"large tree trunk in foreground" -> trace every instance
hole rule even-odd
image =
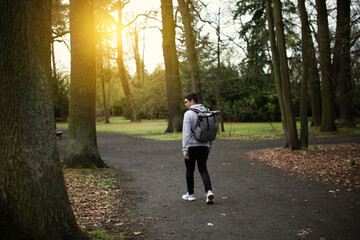
[[[106,166],[100,157],[97,145],[95,119],[96,77],[95,50],[94,19],[93,4],[86,0],[72,0],[70,4],[71,59],[71,74],[70,93],[69,116],[69,124],[68,137],[65,157],[64,162],[67,166],[74,167],[104,167]]]
[[[344,125],[352,127],[355,126],[354,119],[354,113],[351,90],[352,83],[351,80],[351,67],[350,52],[351,46],[350,42],[351,38],[351,23],[350,14],[351,0],[337,0],[337,27],[336,31],[334,52],[333,63],[333,71],[332,76],[335,82],[339,82],[340,96],[340,122]]]
[[[292,108],[292,99],[291,95],[290,84],[289,71],[287,61],[285,39],[284,32],[284,28],[282,20],[281,5],[280,0],[274,0],[275,17],[276,27],[276,33],[278,45],[280,62],[280,68],[282,84],[283,97],[285,114],[286,114],[287,125],[289,142],[291,150],[295,150],[300,149],[300,145],[297,132],[296,124]]]
[[[322,84],[322,108],[321,127],[320,131],[336,131],[336,127],[334,119],[334,104],[335,84],[331,76],[331,62],[330,39],[328,23],[327,15],[326,0],[316,0],[317,15],[318,29],[318,39],[319,49],[320,65]]]
[[[162,43],[165,66],[166,82],[167,89],[168,109],[168,115],[169,119],[168,126],[165,132],[174,132],[181,131],[182,127],[182,116],[181,105],[183,101],[181,94],[180,76],[179,71],[177,54],[175,42],[175,26],[173,14],[173,9],[172,0],[161,0],[162,23],[163,45]]]
[[[7,0],[0,3],[0,87],[0,202],[0,233],[1,239],[12,240],[30,239],[43,240],[51,239],[58,240],[75,240],[88,239],[77,226],[68,198],[58,154],[54,129],[54,118],[53,103],[50,97],[51,64],[50,59],[51,17],[51,0],[45,1],[34,0],[22,1]]]
[[[284,104],[282,90],[281,76],[280,69],[280,62],[278,48],[276,43],[273,17],[271,4],[271,0],[266,0],[266,12],[268,24],[269,34],[270,43],[272,56],[273,68],[277,94],[281,113],[281,119],[285,137],[285,146],[283,147],[289,147],[289,143],[287,126],[286,121],[286,116],[284,108]]]
[[[197,51],[195,46],[196,44],[196,39],[194,35],[193,22],[189,6],[192,0],[178,0],[179,8],[182,17],[182,21],[184,26],[185,39],[187,56],[189,63],[192,82],[192,91],[198,94],[199,98],[199,102],[202,103],[202,98],[201,85],[199,67],[197,55]]]

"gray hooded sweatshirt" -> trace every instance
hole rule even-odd
[[[196,124],[197,118],[197,113],[191,110],[189,110],[185,112],[183,121],[183,125],[182,134],[183,134],[182,139],[182,143],[183,149],[182,147],[183,154],[188,154],[188,151],[189,147],[193,147],[202,146],[209,147],[209,151],[211,149],[212,145],[212,141],[206,142],[200,142],[196,140],[193,134],[192,129],[194,129]],[[206,109],[202,104],[195,104],[190,107],[190,109],[196,109],[202,112],[207,111],[207,107]]]

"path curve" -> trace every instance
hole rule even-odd
[[[145,225],[139,225],[135,231],[141,232],[140,237],[146,239],[252,239],[260,240],[311,239],[325,240],[334,239],[360,239],[360,190],[341,188],[332,185],[319,183],[305,179],[296,175],[291,175],[283,170],[273,168],[262,163],[250,160],[245,153],[249,151],[266,148],[282,147],[283,141],[225,141],[217,140],[208,161],[208,168],[212,183],[216,202],[212,205],[205,205],[205,195],[200,176],[196,171],[195,178],[195,189],[196,201],[192,202],[183,201],[180,196],[186,192],[185,173],[185,166],[182,157],[180,141],[162,141],[148,140],[122,134],[97,133],[98,145],[100,153],[105,162],[123,174],[127,174],[131,181],[125,182],[126,186],[135,196],[136,201],[135,214],[145,220]],[[312,139],[309,144],[320,144],[352,142],[360,142],[360,136],[351,138]],[[60,146],[60,156],[64,156],[64,148]],[[66,130],[63,137],[66,139]]]

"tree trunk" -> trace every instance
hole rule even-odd
[[[281,119],[285,137],[285,148],[289,147],[289,135],[286,122],[286,116],[284,108],[284,104],[282,91],[282,87],[280,69],[280,64],[278,48],[276,43],[275,36],[274,27],[273,16],[272,11],[271,0],[266,0],[266,12],[268,24],[269,34],[270,43],[272,56],[273,68],[274,75],[276,86],[277,95],[281,113]]]
[[[317,128],[321,126],[321,91],[318,66],[318,61],[316,57],[316,51],[311,37],[310,36],[309,43],[310,41],[311,59],[311,63],[309,71],[310,76],[309,81],[309,93],[311,101],[312,122],[312,126],[317,127]],[[310,32],[310,28],[308,31]]]
[[[108,71],[105,71],[104,68],[103,59],[103,55],[104,54],[100,53],[100,64],[99,62],[100,70],[100,77],[102,89],[102,94],[104,113],[104,122],[105,124],[109,124],[110,123],[109,118],[108,110],[107,106],[107,102],[106,93],[105,83],[108,78]],[[102,49],[99,50],[102,51]]]
[[[0,225],[1,239],[14,240],[36,239],[43,240],[47,239],[64,240],[89,239],[77,226],[68,198],[58,153],[54,129],[54,116],[53,103],[50,96],[51,62],[50,46],[51,42],[51,0],[46,0],[11,1],[7,0],[0,3],[0,97],[0,200]]]
[[[117,34],[117,61],[119,72],[120,78],[122,85],[127,105],[128,108],[130,113],[130,118],[131,122],[133,122],[137,120],[135,106],[133,98],[129,84],[128,76],[126,70],[123,57],[123,49],[122,32],[123,28],[122,23],[122,11],[126,4],[121,0],[119,0],[117,4],[118,4],[118,13]]]
[[[350,49],[351,48],[350,41],[351,37],[350,12],[351,0],[337,0],[337,27],[336,31],[334,52],[333,63],[333,68],[332,76],[335,82],[339,82],[340,94],[340,116],[339,116],[341,124],[351,127],[355,127],[354,118],[354,110],[352,106],[351,81],[351,72]]]
[[[276,27],[276,33],[279,51],[280,67],[281,76],[284,106],[287,122],[287,127],[289,135],[289,142],[291,150],[295,150],[300,149],[300,146],[297,131],[296,124],[292,108],[292,99],[291,94],[289,72],[288,65],[287,61],[285,39],[284,32],[284,28],[282,20],[281,5],[280,0],[274,0],[275,17]]]
[[[105,80],[105,78],[104,80],[105,76],[103,76],[101,77],[102,89],[103,102],[104,112],[104,118],[105,118],[104,122],[105,124],[109,124],[110,123],[109,118],[107,105],[106,98]]]
[[[216,101],[217,109],[219,110],[222,110],[221,91],[221,65],[220,56],[221,52],[220,47],[221,40],[220,31],[220,9],[219,7],[218,18],[219,16],[218,22],[217,29],[216,27],[217,39],[217,67],[216,86]],[[225,132],[224,125],[223,115],[222,111],[220,111],[219,117],[220,119],[220,128],[217,129],[220,130],[221,128],[221,132]]]
[[[132,34],[134,37],[133,49],[134,53],[134,58],[136,66],[136,77],[137,81],[136,82],[138,85],[143,83],[142,80],[142,62],[139,49],[139,30],[137,26],[137,24],[132,31]]]
[[[169,119],[168,126],[165,132],[176,132],[182,130],[182,112],[181,108],[183,100],[181,94],[181,88],[177,54],[175,42],[175,26],[173,14],[173,9],[172,0],[161,0],[162,23],[163,45],[162,43],[165,66],[166,82],[167,91],[168,107],[168,115]]]
[[[316,0],[317,15],[318,29],[318,42],[319,46],[320,66],[321,75],[322,83],[322,104],[321,131],[336,131],[336,126],[334,120],[334,102],[335,84],[331,76],[331,62],[330,39],[328,23],[327,15],[326,0]]]
[[[68,137],[65,157],[64,162],[67,166],[74,167],[105,167],[106,165],[100,157],[98,150],[96,137],[95,114],[96,76],[94,26],[94,17],[93,6],[89,0],[72,0],[70,4],[70,21],[71,43],[71,75],[70,92],[69,115],[69,122]]]
[[[144,84],[145,82],[145,59],[144,61],[145,55],[145,33],[143,36],[143,50],[142,54],[141,69],[141,74],[142,72],[141,77],[142,77],[141,79],[141,83]]]
[[[54,42],[51,42],[51,52],[52,62],[52,66],[53,78],[56,79],[56,73],[57,69],[56,68],[55,55]]]
[[[189,62],[192,81],[192,89],[199,97],[199,102],[202,103],[202,96],[200,76],[198,61],[197,55],[197,51],[195,47],[196,43],[196,38],[194,35],[194,30],[192,24],[193,24],[192,17],[190,11],[189,5],[192,0],[178,0],[179,8],[182,17],[182,21],[184,26],[185,38],[187,57]]]
[[[302,50],[303,70],[301,87],[300,110],[301,129],[300,142],[302,148],[308,148],[308,125],[307,110],[308,112],[307,105],[307,96],[308,82],[310,77],[311,55],[311,50],[310,41],[311,37],[309,29],[309,25],[305,5],[305,0],[298,0],[298,5],[300,16],[301,21],[302,39]]]
[[[53,102],[54,109],[55,109],[57,105],[57,101],[55,96],[58,94],[58,87],[57,80],[58,82],[57,76],[57,72],[55,58],[54,42],[52,40],[51,45],[51,50],[52,68],[52,75],[50,83],[51,89],[50,96]],[[56,130],[56,122],[55,120],[54,127]],[[54,114],[55,116],[55,113]]]
[[[107,88],[105,86],[104,92],[105,92],[106,110],[106,115],[109,120],[111,116],[109,106],[111,93],[112,83],[113,78],[112,77],[112,72],[111,68],[112,68],[110,61],[110,57],[111,53],[108,51],[107,50],[106,59],[106,64],[105,64],[107,71],[107,77],[105,82],[107,86]],[[106,40],[106,49],[110,49],[108,40]],[[109,122],[110,124],[110,119]],[[107,89],[107,91],[105,90]]]
[[[311,101],[312,123],[311,125],[315,127],[320,127],[321,123],[321,94],[320,83],[317,64],[316,54],[311,34],[310,27],[307,14],[304,0],[298,0],[300,19],[302,23],[302,38],[307,46],[302,48],[304,52],[306,49],[306,69],[304,69],[305,66],[303,65],[303,70],[307,71],[308,77],[309,93]]]

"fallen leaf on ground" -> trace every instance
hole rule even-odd
[[[346,144],[325,145],[309,146],[308,150],[292,151],[283,148],[259,150],[247,153],[252,159],[264,162],[270,166],[286,170],[291,172],[295,172],[314,180],[325,183],[331,183],[350,188],[360,188],[360,143],[344,143]]]

